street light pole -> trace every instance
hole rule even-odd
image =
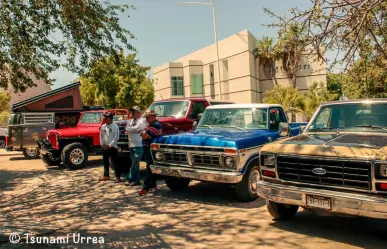
[[[216,50],[217,66],[217,70],[219,87],[219,99],[222,100],[222,89],[221,82],[220,69],[219,50],[218,42],[217,29],[216,15],[215,8],[215,1],[211,1],[213,2],[185,2],[180,5],[193,4],[212,5],[213,15],[214,34],[215,38]]]

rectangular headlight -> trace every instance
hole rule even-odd
[[[381,164],[380,167],[380,176],[383,177],[387,177],[387,164]]]
[[[275,166],[275,163],[276,159],[275,155],[263,155],[263,161],[262,159],[263,166]]]

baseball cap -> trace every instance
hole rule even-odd
[[[113,118],[114,116],[114,114],[110,112],[106,112],[105,114],[104,112],[104,117],[107,118]]]
[[[129,109],[131,111],[141,112],[141,109],[137,106],[135,106]]]

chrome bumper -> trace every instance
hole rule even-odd
[[[172,176],[176,177],[187,178],[196,180],[214,182],[224,183],[228,183],[233,184],[242,181],[243,174],[239,172],[228,172],[216,171],[200,169],[194,169],[183,167],[173,166],[151,165],[152,173],[159,175]]]
[[[347,193],[329,190],[323,190],[304,187],[289,186],[281,184],[259,181],[258,184],[258,195],[264,198],[278,203],[291,204],[306,207],[306,195],[316,195],[331,198],[332,207],[331,212],[375,218],[387,219],[387,197],[377,197],[364,194],[359,194]]]

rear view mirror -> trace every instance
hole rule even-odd
[[[289,134],[289,123],[284,122],[280,122],[279,125],[279,129],[278,131],[280,136],[288,136]]]

